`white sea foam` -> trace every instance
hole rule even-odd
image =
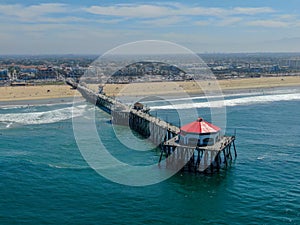
[[[290,94],[268,95],[255,96],[247,97],[243,97],[232,99],[227,99],[223,101],[212,101],[208,102],[190,103],[176,104],[172,105],[156,106],[152,106],[151,109],[177,109],[198,108],[210,108],[226,106],[233,106],[244,105],[259,104],[272,102],[281,101],[300,100],[300,93],[292,93],[294,94]]]
[[[36,103],[32,104],[28,104],[12,105],[0,105],[0,109],[7,110],[14,109],[18,109],[34,107],[40,107],[45,106],[49,107],[54,106],[66,105],[70,105],[74,103],[75,102],[70,102],[66,101],[64,102],[50,103],[34,104]],[[86,101],[84,100],[80,100],[76,101],[76,103],[81,103]]]
[[[7,109],[16,109],[27,108],[30,106],[28,105],[3,105],[5,106],[0,106],[0,109],[6,110]]]
[[[1,114],[0,115],[0,122],[3,122],[8,124],[10,126],[6,128],[10,127],[12,123],[25,124],[23,125],[36,124],[46,124],[53,123],[65,120],[70,119],[73,117],[81,116],[84,112],[85,105],[74,107],[69,107],[65,108],[42,112],[21,113]]]
[[[10,123],[7,123],[6,128],[10,128],[13,123],[12,122],[8,122]]]
[[[192,100],[202,99],[219,98],[231,97],[248,96],[252,96],[261,94],[261,92],[250,92],[252,93],[248,93],[230,94],[218,95],[214,96],[210,95],[206,96],[186,97],[182,98],[168,98],[160,100],[156,100],[142,101],[144,103],[154,103],[167,102],[181,101]]]
[[[49,163],[48,166],[52,168],[61,169],[76,169],[80,170],[85,169],[90,169],[90,167],[88,166],[84,166],[69,164],[55,164]]]

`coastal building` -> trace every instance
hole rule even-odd
[[[179,139],[179,143],[185,145],[195,146],[199,146],[214,145],[220,138],[220,133],[221,129],[218,127],[206,121],[201,118],[199,118],[195,121],[185,125],[180,128]]]
[[[8,74],[8,70],[6,69],[0,69],[0,80],[8,80],[9,78]]]
[[[19,71],[20,73],[29,74],[36,74],[38,70],[37,70],[35,66],[20,66],[20,71]]]
[[[16,73],[16,77],[17,79],[15,80],[24,80],[22,81],[36,79],[36,75],[38,71],[36,67],[34,66],[26,66],[22,65],[22,67],[21,65],[17,74]]]
[[[39,67],[38,70],[36,77],[38,79],[56,79],[58,78],[58,74],[57,73],[52,67],[48,66],[46,67]]]

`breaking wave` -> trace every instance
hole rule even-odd
[[[219,95],[213,96],[215,95],[207,96],[197,96],[193,97],[175,98],[169,98],[160,100],[156,100],[142,101],[141,102],[146,104],[151,103],[169,102],[183,101],[190,100],[208,99],[209,98],[220,98],[231,97],[248,96],[252,96],[260,94],[257,92],[251,92],[253,93],[249,93],[233,94]]]
[[[250,92],[232,93],[224,93],[221,95],[213,95],[186,97],[171,98],[169,97],[165,99],[150,100],[142,101],[144,100],[140,101],[145,104],[152,103],[171,102],[181,101],[192,100],[197,100],[206,99],[219,98],[238,97],[261,96],[259,95],[273,95],[278,94],[276,95],[283,94],[293,94],[299,92],[299,89],[291,89],[285,90],[287,89],[271,90],[267,90],[261,89],[263,90],[254,90]]]
[[[283,101],[300,100],[300,93],[294,93],[292,94],[267,95],[255,96],[238,98],[232,99],[227,99],[220,101],[200,102],[190,103],[176,104],[170,105],[156,106],[152,106],[151,109],[177,109],[198,108],[210,108],[228,106],[248,105],[255,104],[260,104],[279,101]]]
[[[92,167],[87,166],[83,166],[71,164],[64,164],[66,163],[57,164],[49,163],[48,166],[52,168],[59,169],[66,169],[81,170],[89,169]]]
[[[71,107],[67,107],[65,108],[48,111],[42,112],[20,113],[0,114],[0,122],[6,125],[6,128],[9,128],[13,123],[24,124],[22,125],[41,124],[45,124],[54,123],[65,120],[80,116],[84,113],[86,105],[81,105],[83,106]]]
[[[70,105],[74,104],[74,100],[73,102],[63,102],[49,103],[37,104],[33,103],[27,104],[21,104],[19,105],[11,104],[12,105],[8,104],[9,105],[2,103],[4,104],[0,105],[0,109],[3,110],[20,109],[26,109],[32,107],[48,107],[57,106]],[[79,100],[75,102],[78,103],[82,103],[86,101],[84,100]]]

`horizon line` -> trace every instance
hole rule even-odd
[[[0,54],[0,57],[7,56],[97,56],[105,54],[106,53],[9,53],[7,54]],[[234,54],[300,54],[300,51],[290,52],[280,52],[282,51],[274,52],[261,52],[257,51],[259,52],[195,52],[195,54],[208,55],[221,54],[219,55]],[[178,54],[174,53],[176,54],[162,54],[165,55],[181,55],[183,54]],[[136,54],[139,55],[148,55],[146,54]],[[126,54],[121,54],[124,55],[128,55]],[[132,54],[127,54],[130,55]]]

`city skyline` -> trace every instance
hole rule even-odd
[[[42,1],[30,0],[25,3],[17,0],[9,1],[0,2],[0,18],[2,22],[0,26],[1,37],[0,48],[1,54],[101,54],[110,49],[125,43],[143,40],[157,40],[170,41],[184,46],[198,53],[263,52],[300,52],[300,48],[298,44],[300,40],[300,24],[299,7],[296,0],[290,0],[285,2],[268,0],[263,2],[257,0],[244,2],[234,1],[178,1],[174,2],[114,1],[103,3],[98,3],[94,1]]]

